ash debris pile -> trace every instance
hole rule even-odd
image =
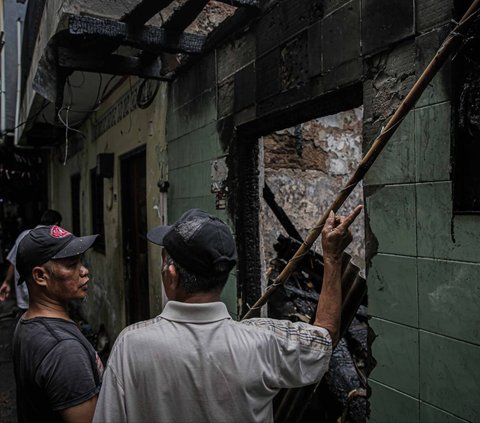
[[[299,389],[295,392],[283,391],[278,395],[274,403],[276,423],[305,422],[366,422],[368,412],[367,389],[367,377],[371,366],[368,353],[369,337],[365,278],[361,276],[359,268],[351,263],[351,257],[345,253],[343,258],[342,275],[343,302],[341,332],[343,336],[333,352],[329,370],[319,385]],[[293,321],[313,322],[323,278],[323,257],[312,251],[308,251],[286,283],[273,294],[268,304],[268,317]],[[278,256],[271,261],[268,275],[271,282],[277,277],[301,244],[298,240],[280,235],[274,247]]]

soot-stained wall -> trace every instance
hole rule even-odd
[[[200,183],[184,196],[173,188],[169,198],[172,205],[203,204],[215,211],[217,194],[210,191],[210,172],[211,162],[223,157],[228,165],[228,212],[224,211],[236,233],[240,262],[236,287],[239,313],[244,312],[260,290],[261,271],[259,229],[258,138],[321,117],[363,105],[363,153],[371,146],[373,140],[422,72],[450,29],[454,5],[452,0],[349,0],[329,0],[273,1],[262,2],[261,14],[247,27],[177,78],[170,92],[170,116],[183,133],[167,134],[170,152],[181,138],[185,161],[170,176],[171,185]],[[452,211],[451,146],[451,72],[447,62],[403,122],[364,180],[367,262],[371,324],[377,336],[371,350],[378,363],[370,378],[372,421],[474,421],[479,418],[475,396],[480,378],[478,366],[470,365],[480,359],[479,319],[475,307],[479,286],[478,216],[457,216]]]

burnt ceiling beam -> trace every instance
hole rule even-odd
[[[235,36],[240,29],[245,28],[252,20],[258,14],[258,10],[255,8],[238,8],[234,14],[227,18],[216,27],[206,38],[202,51],[202,55],[204,55],[217,47],[221,43]],[[191,67],[197,61],[200,56],[189,55],[189,56],[185,58],[180,66],[171,72],[174,75],[182,72]]]
[[[188,0],[182,5],[177,7],[167,20],[162,26],[164,30],[179,34],[187,28],[198,16],[208,2],[208,0]],[[143,61],[148,62],[155,60],[157,53],[147,51],[143,51],[140,56]]]
[[[157,53],[164,51],[172,53],[178,53],[197,54],[201,52],[206,41],[206,37],[198,35],[186,33],[179,34],[175,32],[152,26],[144,26],[134,30],[126,23],[108,19],[104,19],[82,16],[73,15],[69,18],[68,33],[71,38],[86,41],[90,41],[94,40],[98,43],[115,42],[121,45],[128,45],[137,48]]]
[[[139,3],[129,12],[123,16],[120,20],[121,21],[137,27],[142,26],[148,21],[156,14],[169,5],[173,0],[144,0]]]
[[[172,14],[168,19],[161,27],[166,30],[170,30],[180,32],[184,30],[193,22],[203,9],[208,2],[208,0],[187,0],[183,5],[176,8]]]
[[[58,64],[62,69],[69,70],[78,70],[88,72],[95,72],[118,75],[135,75],[144,78],[149,78],[161,80],[166,80],[165,76],[161,74],[161,65],[159,61],[146,64],[136,57],[127,57],[119,55],[92,55],[91,52],[86,52],[59,47],[57,53]]]

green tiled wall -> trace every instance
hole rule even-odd
[[[415,185],[386,185],[378,190],[366,199],[368,215],[372,231],[379,242],[378,252],[384,253],[397,254],[412,256],[416,256],[416,225],[415,202]]]
[[[467,420],[462,419],[440,409],[430,405],[426,403],[420,402],[420,422],[425,423],[466,423]]]
[[[410,112],[399,127],[366,175],[364,181],[366,185],[387,184],[395,184],[415,181],[415,154],[414,135],[415,127],[414,112]]]
[[[478,400],[480,393],[480,346],[423,331],[420,331],[420,391],[421,399],[442,409],[469,421],[476,422],[480,421],[480,405]]]
[[[170,182],[169,193],[172,198],[192,198],[206,196],[211,192],[211,165],[210,161],[204,161],[180,168],[169,168],[169,178]]]
[[[414,398],[389,387],[370,379],[369,385],[371,389],[370,406],[371,413],[369,421],[377,423],[414,423],[419,422],[419,401]]]
[[[167,119],[167,137],[169,141],[176,139],[182,136],[205,126],[216,120],[216,93],[214,89],[209,89],[191,101],[174,110],[170,110]]]
[[[375,349],[374,354],[377,364],[371,373],[370,378],[414,397],[418,397],[419,387],[418,356],[419,352],[418,347],[418,331],[414,328],[403,325],[396,324],[388,321],[372,318],[369,323],[375,333],[376,337],[374,345]]]
[[[429,62],[435,55],[451,28],[448,18],[443,22],[447,24],[442,27],[435,29],[417,37],[415,41],[417,50],[417,59],[415,65],[416,77],[419,77]],[[425,90],[415,106],[420,107],[434,104],[449,100],[450,81],[451,77],[450,63],[447,61],[434,77]],[[425,6],[424,10],[430,18],[435,18],[443,10],[444,14],[447,9],[450,13],[453,9],[453,0],[423,0],[418,2],[417,7]]]
[[[169,145],[169,163],[173,169],[184,167],[199,162],[208,160],[223,155],[223,152],[219,142],[215,123],[211,123],[196,130],[171,141]]]
[[[403,324],[414,327],[418,327],[417,279],[417,258],[394,255],[378,254],[373,258],[371,267],[369,271],[368,287],[369,303],[369,313],[374,316],[390,320],[394,322]]]
[[[479,246],[480,236],[479,226],[480,220],[478,216],[458,215],[452,217],[452,197],[451,182],[432,183],[418,184],[416,188],[417,192],[417,222],[418,254],[422,257],[429,257],[450,260],[466,261],[480,263],[480,250]]]
[[[169,189],[168,194],[168,217],[170,222],[177,218],[188,209],[196,207],[218,216],[232,226],[225,210],[216,210],[216,196],[211,192],[212,176],[212,161],[224,157],[225,153],[220,145],[216,122],[217,114],[217,104],[216,91],[211,87],[202,92],[189,93],[181,86],[174,85],[171,91],[171,103],[175,106],[170,109],[167,120],[168,166]],[[235,275],[233,271],[222,294],[222,300],[226,305],[232,317],[236,317],[237,306],[236,301],[237,295]],[[186,85],[191,84],[194,89],[195,80],[187,80]],[[205,62],[205,66],[209,66],[209,62]],[[191,94],[192,98],[184,97]]]
[[[451,122],[450,109],[450,101],[417,109],[415,112],[415,132],[417,181],[435,181],[448,180],[450,177],[450,126]]]
[[[480,345],[480,325],[476,316],[479,312],[480,288],[480,264],[428,259],[418,259],[419,301],[419,324],[422,329]]]
[[[450,70],[447,64],[433,80],[416,105],[403,122],[365,178],[366,212],[373,239],[372,259],[368,270],[369,308],[371,326],[377,335],[372,345],[372,354],[378,364],[370,375],[372,422],[480,422],[480,215],[453,215],[451,171],[452,155],[452,104],[449,97]],[[449,29],[441,27],[416,36],[415,72],[418,77],[443,40]],[[417,1],[419,8],[426,7],[427,1]],[[382,110],[365,110],[367,116]],[[432,7],[437,7],[436,2],[430,2]]]

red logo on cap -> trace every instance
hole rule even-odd
[[[50,235],[55,238],[63,238],[68,236],[72,234],[71,233],[64,229],[58,226],[55,225],[51,227],[50,231]]]

